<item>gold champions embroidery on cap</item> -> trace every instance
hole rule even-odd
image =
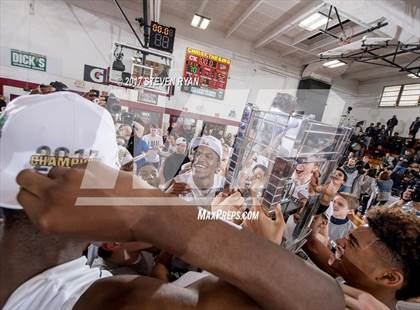
[[[30,165],[35,167],[38,166],[44,166],[53,167],[57,166],[62,167],[71,167],[75,165],[84,164],[88,163],[90,161],[94,159],[85,158],[67,157],[59,156],[37,155],[32,155],[30,159]]]
[[[89,151],[88,155],[85,155],[85,150],[81,149],[77,150],[71,156],[69,149],[62,147],[56,148],[54,152],[51,151],[50,147],[44,145],[37,148],[37,154],[35,154],[30,157],[29,164],[34,167],[71,167],[82,164],[86,164],[90,161],[96,160],[99,151],[91,150]],[[51,155],[52,152],[55,155]]]

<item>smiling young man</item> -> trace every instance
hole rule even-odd
[[[368,227],[361,227],[351,232],[347,237],[337,240],[337,247],[335,255],[312,235],[304,247],[310,257],[320,268],[334,276],[341,276],[347,284],[369,293],[392,309],[395,309],[398,301],[406,301],[420,297],[420,288],[418,280],[420,279],[420,218],[413,214],[407,213],[398,208],[377,208],[368,213]]]
[[[190,201],[195,200],[199,200],[202,207],[210,208],[211,202],[216,195],[223,187],[225,181],[224,177],[217,173],[221,163],[223,149],[220,140],[212,136],[202,136],[197,143],[193,155],[192,166],[192,170],[186,173],[178,175],[174,178],[174,182],[178,184],[186,184],[187,190],[182,197]]]

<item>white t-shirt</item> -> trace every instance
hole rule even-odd
[[[178,279],[172,282],[172,284],[177,286],[186,288],[187,287],[209,276],[213,275],[207,272],[208,271],[199,272],[193,271],[189,271],[183,275]]]
[[[148,145],[151,151],[152,150],[156,150],[155,154],[146,156],[146,161],[152,163],[158,163],[159,161],[159,147],[163,146],[163,140],[162,136],[159,135],[153,136],[150,134],[148,134],[142,137],[142,138]]]
[[[98,279],[113,276],[107,271],[101,270],[98,268],[91,268],[86,265],[87,260],[85,256],[49,269],[35,276],[24,283],[15,290],[4,305],[3,310],[25,310],[29,309],[44,310],[70,310],[90,286]]]
[[[409,302],[405,301],[398,301],[396,305],[396,309],[399,310],[419,310],[420,308],[420,303]]]
[[[204,191],[198,188],[193,179],[192,172],[188,172],[183,174],[179,175],[174,178],[175,182],[180,183],[184,183],[188,184],[191,188],[191,192],[186,195],[182,196],[185,200],[190,201],[194,200],[195,201],[199,201],[199,203],[203,208],[210,209],[211,202],[216,195],[216,193],[222,189],[224,185],[225,181],[224,177],[218,174],[214,174],[214,179],[213,186],[209,189]]]

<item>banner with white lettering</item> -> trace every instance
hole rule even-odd
[[[34,53],[11,49],[11,65],[14,66],[45,72],[47,67],[47,57],[43,55],[35,54]]]

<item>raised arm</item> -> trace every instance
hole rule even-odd
[[[344,309],[343,293],[333,279],[309,267],[302,261],[284,249],[247,231],[241,231],[222,221],[197,221],[198,209],[182,200],[153,189],[139,179],[126,172],[118,172],[101,164],[95,163],[89,165],[89,169],[73,168],[74,169],[58,168],[51,170],[49,177],[39,174],[32,170],[25,170],[18,175],[17,180],[22,188],[17,198],[32,220],[45,231],[93,240],[140,240],[145,241],[176,255],[191,264],[211,272],[222,279],[239,288],[264,308],[305,309]],[[104,189],[106,181],[118,175],[118,180],[113,189]],[[103,189],[85,189],[94,185]],[[329,298],[324,298],[327,291]]]

